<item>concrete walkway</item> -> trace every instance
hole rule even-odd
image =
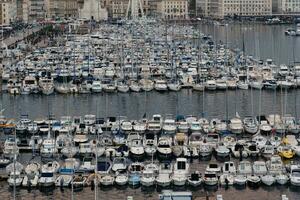
[[[33,28],[29,30],[23,30],[19,32],[15,33],[15,35],[11,37],[9,37],[3,40],[4,46],[10,46],[18,42],[18,41],[22,41],[23,40],[34,33],[35,33],[41,30],[43,28],[41,27],[36,27],[34,28]],[[24,31],[26,32],[23,32]]]

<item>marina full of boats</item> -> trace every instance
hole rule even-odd
[[[300,24],[297,24],[296,27],[296,29],[289,29],[285,31],[285,35],[290,36],[300,36]]]
[[[184,186],[197,187],[204,185],[209,187],[219,185],[227,187],[233,185],[240,187],[248,186],[253,187],[289,184],[296,187],[300,187],[300,165],[291,160],[300,155],[299,124],[294,117],[287,115],[283,116],[275,115],[241,118],[237,116],[229,120],[209,119],[193,116],[179,116],[173,117],[169,115],[163,116],[157,114],[148,119],[130,120],[125,117],[98,118],[94,115],[76,116],[64,116],[58,119],[50,115],[43,119],[30,120],[27,115],[22,115],[16,123],[2,116],[0,122],[1,134],[5,139],[2,149],[0,164],[2,169],[1,176],[7,178],[8,185],[19,187],[37,187],[41,188],[56,187],[71,187],[79,190],[86,186],[95,186],[106,187],[117,186],[148,187],[157,186],[162,188],[172,186],[180,187]],[[209,161],[205,169],[199,168],[197,164],[193,164],[193,160],[209,160],[213,157],[222,162]],[[22,155],[23,151],[32,152],[32,159],[22,163],[17,159]],[[284,160],[291,161],[285,165]]]
[[[196,91],[238,89],[244,90],[249,88],[274,90],[278,88],[288,89],[300,87],[300,65],[275,65],[272,60],[260,61],[246,55],[240,50],[232,50],[227,48],[227,44],[215,43],[210,35],[205,35],[195,26],[189,25],[163,24],[159,25],[150,21],[141,22],[126,22],[121,25],[103,24],[88,35],[64,35],[64,38],[57,39],[56,43],[44,48],[38,48],[30,52],[21,44],[15,49],[8,49],[4,52],[1,66],[3,86],[2,90],[14,95],[21,94],[33,94],[40,93],[48,96],[54,92],[64,94],[70,93],[133,92],[148,92],[154,90],[161,92],[168,91],[178,91],[185,88],[190,88]]]

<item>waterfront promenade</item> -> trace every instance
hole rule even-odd
[[[40,31],[43,28],[41,27],[32,27],[34,28],[23,30],[21,30],[15,33],[14,36],[12,36],[5,38],[1,43],[3,47],[3,45],[9,47],[23,40],[29,36]]]

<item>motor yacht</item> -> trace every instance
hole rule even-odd
[[[189,176],[187,181],[189,186],[196,187],[200,186],[201,185],[203,181],[201,173],[198,171],[194,171],[194,172],[189,175],[191,176]]]
[[[161,136],[158,140],[157,151],[157,155],[159,159],[164,160],[168,160],[172,158],[172,138],[167,136]]]
[[[237,170],[238,174],[248,176],[246,175],[251,175],[252,173],[252,166],[250,162],[248,161],[242,161],[238,164],[238,168]]]
[[[236,117],[234,118],[232,118],[229,123],[229,130],[234,134],[241,134],[243,131],[243,124],[240,118]]]
[[[243,121],[244,127],[245,132],[249,134],[253,134],[252,135],[257,133],[258,131],[258,123],[255,117],[245,117]]]
[[[183,186],[185,185],[187,181],[187,177],[189,172],[189,163],[188,163],[186,158],[177,158],[175,163],[174,166],[172,178],[173,184],[176,186]]]
[[[152,157],[156,153],[157,149],[157,135],[151,132],[147,132],[149,133],[145,133],[143,139],[143,144],[145,151],[146,155]]]
[[[21,173],[19,171],[15,171],[15,172],[10,173],[9,177],[7,181],[10,187],[14,187],[14,186],[18,187],[21,186],[23,179],[23,177],[21,177]]]
[[[171,178],[173,171],[173,166],[171,162],[162,162],[161,164],[160,162],[158,176],[156,178],[156,184],[161,187],[166,187],[170,185],[172,181],[172,176]]]

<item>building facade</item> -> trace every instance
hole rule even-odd
[[[147,14],[148,16],[152,16],[155,17],[157,13],[157,9],[158,3],[161,1],[159,0],[148,0],[148,10]]]
[[[0,24],[3,25],[9,25],[17,20],[17,4],[16,0],[0,0]]]
[[[46,1],[44,0],[28,0],[28,22],[32,22],[44,20],[46,17]]]
[[[188,0],[163,0],[159,2],[158,1],[157,9],[158,15],[162,16],[160,17],[167,20],[179,20],[188,19]]]
[[[108,16],[111,18],[125,18],[127,13],[129,0],[103,0],[103,4],[105,8],[106,7],[108,11]],[[150,14],[150,6],[153,4],[149,3],[152,1],[150,0],[139,0],[139,1],[142,5],[143,13],[145,16]],[[141,13],[141,11],[139,8],[139,13]],[[156,0],[151,0],[154,1]]]
[[[30,1],[28,0],[23,0],[22,5],[22,20],[24,23],[28,23],[29,21],[29,11]]]
[[[23,0],[16,0],[16,2],[17,6],[16,4],[17,10],[17,19],[18,21],[22,21],[23,17]]]
[[[112,18],[124,18],[126,15],[128,4],[128,0],[112,0],[110,3],[109,7],[108,5],[108,10],[109,14],[108,15]]]
[[[200,10],[202,15],[206,17],[221,18],[223,18],[227,16],[247,16],[251,17],[256,16],[262,16],[271,15],[272,13],[272,6],[273,8],[272,0],[198,0],[197,3],[198,10]]]
[[[64,0],[64,6],[65,10],[64,15],[66,17],[72,17],[74,18],[78,17],[78,1],[76,0]]]
[[[208,16],[208,5],[209,1],[207,0],[196,0],[196,16]]]
[[[84,4],[80,6],[79,11],[79,18],[90,20],[92,19],[96,21],[107,20],[108,16],[107,10],[106,8],[102,8],[100,0],[86,0],[82,3]]]
[[[79,8],[78,4],[78,0],[47,0],[46,6],[47,18],[57,18],[55,17],[64,18],[70,18],[68,17],[74,18],[78,17],[78,12]]]
[[[296,13],[300,13],[300,0],[279,0],[278,5],[279,3],[279,11],[282,13],[291,14]]]
[[[274,14],[275,12],[275,14],[279,13],[279,1],[281,0],[272,0],[272,13]]]

